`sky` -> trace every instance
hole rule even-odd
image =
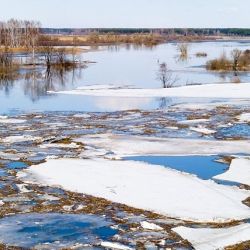
[[[11,18],[31,20],[36,20],[41,22],[43,27],[60,28],[64,27],[73,28],[135,28],[139,27],[150,28],[174,28],[172,27],[187,28],[191,27],[195,28],[234,27],[250,28],[250,17],[249,13],[250,7],[250,0],[0,0],[0,20],[5,21]]]

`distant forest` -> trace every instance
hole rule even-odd
[[[80,29],[64,28],[56,29],[58,28],[42,28],[42,33],[49,34],[66,34],[71,35],[76,34],[74,35],[88,34],[93,32],[97,32],[103,34],[107,33],[126,34],[131,34],[140,33],[151,34],[153,33],[171,35],[175,34],[178,35],[197,35],[216,36],[220,35],[235,36],[250,36],[250,29],[240,28],[211,28],[207,29],[199,28],[194,28],[184,29],[180,28],[166,29],[150,29],[144,28],[140,29],[136,28],[94,28],[91,29],[87,28]]]

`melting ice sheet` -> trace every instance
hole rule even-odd
[[[6,217],[0,220],[0,242],[10,245],[29,248],[37,246],[48,246],[51,248],[55,249],[72,246],[76,244],[93,244],[98,242],[98,240],[108,240],[118,232],[110,227],[111,223],[106,221],[100,217],[92,215],[84,215],[62,214],[55,213],[45,214],[38,214],[34,213],[32,214],[25,214]]]

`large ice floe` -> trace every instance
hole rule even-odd
[[[99,96],[105,96],[128,97],[183,97],[216,98],[249,98],[250,88],[250,84],[248,83],[235,84],[231,83],[232,84],[226,83],[228,84],[210,84],[187,86],[169,88],[147,89],[125,88],[122,87],[116,88],[112,85],[102,86],[104,85],[97,85],[82,87],[73,90],[54,92],[49,93],[69,94],[76,95]]]
[[[205,140],[197,139],[166,138],[162,138],[141,136],[116,135],[108,134],[101,134],[99,135],[89,135],[76,139],[77,142],[81,142],[85,145],[92,146],[95,150],[99,149],[103,152],[113,152],[115,156],[119,157],[139,155],[199,155],[232,154],[244,153],[247,154],[250,152],[250,144],[248,140],[226,141]],[[88,156],[89,153],[93,157],[93,152],[87,150],[83,152],[83,156]]]
[[[241,183],[250,186],[250,159],[238,158],[240,159],[233,159],[231,163],[230,167],[228,171],[222,174],[218,175],[213,178],[217,179],[231,181]]]
[[[210,180],[202,180],[197,177],[160,166],[133,161],[129,161],[98,159],[60,159],[56,160],[48,160],[40,165],[32,166],[18,175],[23,180],[42,184],[43,185],[55,185],[60,186],[67,190],[86,194],[107,199],[108,200],[141,209],[152,211],[166,216],[201,222],[221,222],[244,219],[250,217],[250,209],[241,202],[249,197],[250,191],[240,189],[235,187],[220,185]]]
[[[245,223],[247,224],[242,224],[237,226],[226,228],[215,228],[217,229],[211,228],[189,228],[182,226],[173,229],[173,231],[179,234],[182,238],[186,239],[193,245],[196,250],[208,250],[223,249],[228,246],[235,245],[245,241],[249,240],[250,230],[250,223]]]

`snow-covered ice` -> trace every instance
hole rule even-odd
[[[3,142],[8,143],[15,143],[20,142],[33,141],[42,140],[42,138],[40,137],[35,137],[27,135],[18,135],[16,136],[10,136],[6,137],[3,139],[2,140]]]
[[[112,152],[116,155],[121,157],[125,156],[144,155],[208,155],[228,153],[231,154],[246,153],[247,155],[250,151],[250,142],[246,140],[228,141],[207,140],[191,139],[169,138],[163,138],[139,136],[120,135],[104,134],[97,135],[83,136],[75,141],[83,143],[86,145],[101,149],[107,152]],[[86,155],[89,154],[93,156],[93,151],[87,151],[82,153]]]
[[[235,245],[242,242],[250,240],[250,224],[248,223],[246,224],[242,224],[234,227],[214,229],[210,228],[190,228],[182,226],[171,229],[175,232],[179,234],[182,238],[186,239],[193,245],[196,250],[208,250],[223,249],[227,246]]]
[[[62,143],[50,143],[42,144],[38,147],[45,149],[46,148],[67,148],[76,149],[80,147],[79,145],[73,142],[68,144]]]
[[[109,242],[103,241],[105,242],[101,242],[101,246],[106,248],[107,249],[122,250],[132,250],[133,248],[123,245],[119,243]]]
[[[240,122],[250,122],[250,113],[245,113],[241,114],[241,115],[236,118],[238,118]]]
[[[210,84],[198,85],[186,86],[170,88],[145,89],[127,88],[116,88],[109,86],[96,87],[96,85],[67,91],[52,92],[52,93],[65,94],[77,95],[100,96],[105,96],[128,97],[184,97],[223,98],[245,98],[249,99],[250,88],[250,84],[248,83],[235,84],[231,83],[224,84]]]
[[[149,230],[152,230],[159,231],[163,230],[163,228],[153,223],[150,223],[146,221],[144,221],[140,223],[142,228]]]
[[[250,186],[250,159],[240,158],[235,158],[237,159],[233,159],[230,165],[230,167],[228,171],[222,174],[218,175],[213,178],[217,179],[231,181],[240,183],[245,184]]]
[[[205,127],[201,126],[197,126],[199,127],[191,127],[190,130],[200,133],[207,135],[213,134],[216,133],[216,130],[209,129]]]
[[[1,114],[0,119],[0,123],[13,124],[17,124],[26,122],[26,120],[22,119],[9,118],[8,116],[2,116]]]
[[[241,202],[249,196],[250,191],[240,189],[235,187],[220,185],[212,181],[205,181],[193,176],[160,166],[150,165],[145,163],[130,161],[119,161],[100,159],[93,160],[91,159],[60,159],[56,160],[49,160],[43,164],[32,166],[18,175],[24,181],[34,181],[43,185],[55,185],[60,186],[67,190],[104,198],[111,201],[137,208],[151,211],[171,217],[194,221],[209,222],[221,222],[249,218],[250,214],[249,208]]]

